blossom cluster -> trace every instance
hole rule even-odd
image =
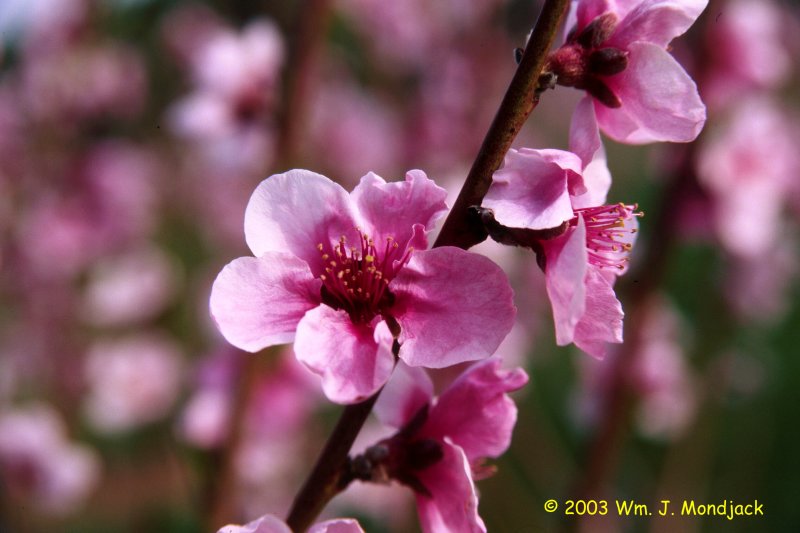
[[[337,492],[310,531],[361,531],[378,523],[392,531],[478,531],[508,527],[488,482],[531,500],[553,474],[573,471],[561,440],[603,424],[614,389],[623,381],[634,400],[633,427],[645,438],[675,440],[690,432],[704,403],[763,390],[772,368],[737,350],[711,352],[702,374],[683,348],[710,344],[682,301],[652,293],[660,275],[637,269],[636,261],[656,255],[661,243],[650,239],[650,212],[722,249],[721,287],[734,316],[719,315],[719,323],[779,317],[791,304],[789,285],[798,270],[792,215],[799,213],[797,121],[787,104],[792,71],[789,9],[766,0],[572,0],[531,99],[534,116],[481,184],[486,194],[463,211],[473,230],[489,238],[466,251],[447,241],[456,197],[516,66],[512,55],[542,2],[374,0],[299,3],[117,0],[1,0],[0,5],[0,455],[0,530],[218,530],[225,533],[295,530],[293,497],[309,472],[335,412],[353,413],[377,398],[374,409],[338,470]],[[680,194],[644,195],[646,180],[624,181],[652,150],[609,145],[603,138],[629,146],[668,141],[659,171],[679,176]],[[555,422],[550,433],[522,408],[543,400]],[[704,11],[704,32],[678,39]],[[649,214],[641,237],[639,199]],[[721,376],[714,394],[701,388]]]
[[[429,249],[428,235],[446,210],[446,192],[419,170],[408,171],[405,181],[389,183],[370,171],[350,193],[322,175],[304,170],[293,170],[264,179],[252,196],[245,213],[245,239],[255,257],[242,257],[225,266],[212,286],[210,311],[226,340],[252,353],[272,345],[293,342],[296,358],[319,377],[329,400],[346,404],[361,402],[384,389],[377,412],[399,431],[357,457],[355,477],[369,481],[396,480],[415,491],[421,523],[426,531],[483,531],[472,478],[481,475],[480,460],[499,455],[509,444],[516,411],[505,393],[524,385],[524,371],[500,372],[498,359],[471,366],[431,405],[432,386],[422,368],[442,368],[491,356],[512,328],[515,312],[510,287],[501,268],[482,256],[447,245]],[[613,3],[587,0],[573,3],[566,43],[551,53],[544,69],[559,84],[585,90],[588,95],[578,104],[570,127],[570,150],[511,148],[477,211],[494,241],[532,249],[544,274],[559,346],[571,343],[602,359],[609,343],[622,343],[623,311],[613,291],[615,278],[627,270],[640,215],[635,204],[605,204],[611,182],[599,131],[621,142],[692,141],[705,123],[705,110],[693,81],[665,49],[673,38],[683,33],[706,6],[703,1]]]

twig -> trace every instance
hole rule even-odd
[[[498,168],[516,136],[538,102],[539,81],[548,53],[568,6],[568,0],[546,0],[517,69],[454,205],[445,222],[434,246],[449,245],[467,249],[485,240],[488,235],[480,222],[471,214],[470,207],[480,205],[489,188],[494,171]]]
[[[470,172],[434,246],[456,246],[466,249],[486,238],[483,227],[470,223],[470,206],[480,204],[491,182],[492,173],[498,167],[518,132],[538,101],[538,80],[548,52],[568,6],[568,0],[546,0],[525,52]],[[364,402],[345,407],[334,431],[320,455],[312,472],[295,499],[286,522],[294,532],[304,531],[310,526],[330,499],[342,490],[339,481],[346,468],[347,455],[380,392]]]

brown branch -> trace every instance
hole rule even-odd
[[[294,501],[286,522],[293,532],[306,531],[330,500],[342,490],[341,477],[347,470],[347,461],[348,453],[379,396],[380,391],[363,402],[345,407],[333,432],[330,436],[313,469]]]
[[[492,174],[499,166],[517,134],[538,101],[538,81],[549,50],[568,5],[568,0],[546,0],[525,52],[470,172],[434,246],[458,246],[465,249],[484,240],[486,236],[482,226],[470,223],[470,206],[479,205],[489,186]],[[293,531],[305,531],[313,522],[329,500],[344,488],[340,483],[347,466],[347,456],[352,445],[381,391],[361,404],[346,406],[335,429],[318,459],[312,472],[295,499],[286,522]]]
[[[294,167],[300,155],[299,144],[302,137],[310,102],[313,96],[314,86],[314,78],[318,75],[317,67],[327,31],[330,15],[330,0],[308,0],[300,8],[297,15],[300,19],[298,30],[294,36],[288,63],[292,67],[285,78],[283,112],[280,118],[281,135],[278,144],[278,152],[282,167]]]
[[[290,67],[285,76],[283,91],[283,102],[284,110],[280,117],[277,167],[283,168],[293,165],[298,155],[298,139],[303,135],[302,127],[306,119],[306,106],[312,92],[316,65],[320,49],[323,43],[330,14],[330,0],[308,0],[298,9],[295,37],[290,44]],[[224,447],[212,457],[213,469],[217,472],[211,488],[205,497],[208,511],[207,524],[209,530],[215,530],[224,524],[237,520],[239,514],[236,508],[236,486],[235,456],[242,442],[245,413],[259,376],[264,374],[263,359],[266,353],[250,355],[244,363],[237,378],[236,393],[231,411],[230,433]]]
[[[539,81],[548,53],[568,6],[569,0],[546,0],[515,74],[488,131],[457,199],[443,226],[434,246],[450,245],[466,249],[485,240],[487,236],[486,231],[470,212],[470,207],[480,205],[490,186],[493,173],[500,165],[519,131],[538,102]]]

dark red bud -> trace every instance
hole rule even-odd
[[[590,77],[585,80],[585,90],[593,97],[607,107],[612,108],[619,108],[622,104],[618,97],[614,93],[604,82],[597,78]]]
[[[583,47],[589,49],[598,47],[603,43],[612,35],[618,24],[618,19],[616,14],[611,11],[597,17],[588,24],[578,35],[576,40]]]
[[[574,87],[580,83],[585,74],[586,68],[584,51],[579,47],[567,44],[556,50],[550,54],[545,70],[551,72],[557,76],[557,84],[564,86]]]
[[[609,47],[596,50],[590,53],[587,64],[589,72],[596,75],[611,76],[619,73],[623,71],[627,68],[629,51]]]
[[[418,471],[423,470],[439,462],[444,456],[444,452],[440,443],[433,439],[421,439],[416,441],[409,443],[406,450],[407,458],[406,467],[414,471]]]

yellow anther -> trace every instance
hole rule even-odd
[[[365,261],[369,263],[375,262],[373,261],[375,260],[374,256],[370,255],[366,255],[364,258]]]
[[[337,276],[339,279],[343,279],[344,275],[344,273],[343,271],[339,271],[337,274]]]
[[[321,251],[325,248],[324,247],[322,243],[318,243],[317,247],[319,251]]]

